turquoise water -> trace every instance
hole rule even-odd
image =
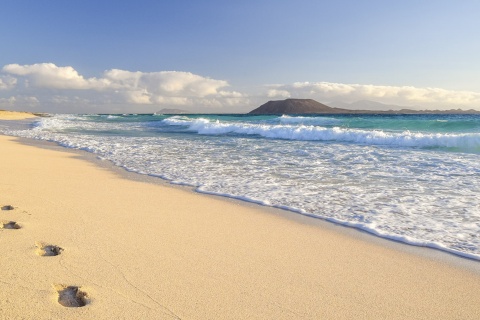
[[[198,192],[217,194],[282,208],[364,230],[379,236],[417,245],[432,247],[474,259],[480,259],[480,117],[476,115],[401,115],[265,116],[233,115],[56,115],[50,118],[42,118],[30,128],[5,132],[13,135],[54,141],[66,147],[84,149],[131,171],[163,178],[175,183],[194,186]]]

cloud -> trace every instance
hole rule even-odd
[[[267,91],[267,97],[272,98],[289,98],[291,97],[291,93],[289,91],[285,90],[284,90],[271,89]]]
[[[229,85],[226,81],[207,78],[187,72],[168,71],[152,72],[147,73],[143,72],[134,72],[117,69],[113,69],[105,71],[102,78],[85,78],[78,73],[73,67],[59,67],[52,63],[41,63],[43,64],[24,65],[10,64],[3,67],[3,71],[13,75],[22,76],[28,81],[28,85],[36,87],[54,89],[67,89],[84,90],[88,89],[100,91],[106,91],[111,90],[117,92],[124,92],[126,97],[130,98],[132,103],[140,103],[153,102],[147,97],[153,97],[153,100],[161,98],[162,96],[173,97],[204,97],[210,95],[224,95],[218,90]]]
[[[18,110],[25,110],[34,108],[38,106],[39,105],[39,101],[36,97],[32,96],[23,96],[19,95],[21,96],[11,96],[7,98],[0,98],[0,107],[3,108]]]
[[[333,101],[354,102],[360,100],[373,100],[378,102],[404,105],[409,106],[414,105],[448,107],[457,106],[476,107],[480,107],[480,93],[469,91],[458,91],[435,88],[419,88],[411,86],[385,86],[375,85],[347,84],[324,82],[297,82],[292,84],[278,85],[270,85],[265,87],[265,95],[268,97],[287,97],[310,98],[325,102]]]
[[[16,98],[13,96],[6,98],[0,98],[0,107],[5,108],[9,108],[14,106],[16,101]]]
[[[310,98],[324,103],[337,102],[353,102],[361,100],[369,100],[402,106],[440,109],[451,108],[480,108],[480,92],[458,91],[435,88],[421,88],[410,86],[388,86],[365,84],[350,84],[326,82],[297,82],[289,84],[278,84],[261,86],[259,91],[252,88],[249,94],[231,90],[229,82],[182,71],[168,71],[146,72],[111,69],[105,71],[97,77],[86,77],[70,66],[58,66],[52,63],[40,63],[28,65],[7,64],[0,71],[0,106],[28,107],[57,112],[155,112],[161,107],[173,106],[195,112],[246,112],[269,100],[291,98]]]
[[[100,79],[92,78],[86,79],[82,76],[73,68],[69,66],[65,67],[59,67],[52,63],[39,63],[41,64],[26,65],[10,64],[3,67],[3,72],[18,76],[23,76],[27,81],[27,86],[31,85],[35,87],[57,89],[74,89],[78,90],[93,89],[99,89],[108,85],[104,79]]]
[[[2,76],[1,74],[0,77],[0,90],[9,90],[16,86],[17,80],[17,79],[8,75]]]
[[[226,81],[207,78],[188,72],[168,71],[152,72],[148,73],[140,72],[133,72],[115,69],[104,72],[104,79],[109,82],[109,88],[114,89],[123,94],[131,103],[172,103],[178,105],[187,104],[188,101],[194,101],[194,98],[203,98],[207,96],[213,96],[219,98],[226,96],[226,92],[219,89],[229,85]]]
[[[116,104],[153,105],[166,106],[170,105],[183,106],[207,107],[240,104],[245,101],[244,97],[240,92],[224,90],[229,86],[227,81],[208,78],[188,72],[174,71],[144,72],[135,72],[117,69],[106,70],[101,77],[86,78],[70,66],[59,67],[52,63],[41,63],[29,65],[9,64],[2,68],[3,75],[0,79],[0,88],[11,89],[19,80],[23,85],[21,90],[37,92],[51,102],[57,103],[53,96],[48,97],[44,90],[88,91],[91,98],[97,102]]]

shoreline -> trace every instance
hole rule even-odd
[[[368,231],[344,224],[339,223],[315,216],[301,213],[291,210],[275,207],[227,196],[197,191],[194,186],[172,183],[168,180],[158,177],[127,170],[123,167],[117,166],[109,160],[100,160],[96,154],[83,150],[64,147],[55,142],[43,140],[37,140],[19,137],[13,137],[23,144],[29,146],[73,154],[77,156],[81,159],[92,163],[96,166],[106,169],[123,178],[134,181],[143,182],[170,188],[174,188],[234,204],[248,207],[259,208],[269,214],[273,214],[295,222],[327,229],[342,233],[348,236],[372,242],[392,249],[430,259],[456,267],[462,268],[480,275],[480,260],[438,248],[428,246],[424,246],[384,237]]]
[[[1,155],[0,205],[14,205],[14,210],[0,212],[2,218],[17,222],[21,228],[16,230],[0,229],[0,245],[2,249],[0,288],[0,313],[7,318],[64,319],[109,319],[113,318],[182,319],[432,319],[448,318],[477,319],[480,313],[474,301],[480,301],[480,263],[429,248],[415,247],[381,238],[353,229],[295,213],[229,198],[195,192],[190,187],[174,185],[158,178],[126,171],[85,151],[65,148],[54,143],[0,135]],[[78,308],[66,308],[58,303],[57,285],[75,286],[87,295],[86,306]],[[35,242],[44,242],[61,247],[63,251],[58,256],[44,257],[36,255]]]
[[[18,111],[0,110],[0,120],[21,120],[35,118],[42,114],[36,114],[29,112]]]
[[[159,177],[140,173],[128,170],[114,164],[109,160],[105,160],[99,159],[97,155],[87,151],[83,150],[65,147],[53,141],[40,140],[18,137],[14,137],[23,144],[36,147],[76,154],[83,159],[114,172],[122,177],[133,180],[151,183],[169,187],[178,188],[203,195],[235,202],[241,205],[252,206],[259,206],[264,208],[271,213],[283,216],[288,219],[298,220],[308,224],[314,224],[318,222],[322,227],[330,227],[344,229],[341,232],[351,233],[352,236],[357,236],[357,233],[373,241],[379,241],[381,245],[392,246],[398,250],[416,254],[422,256],[449,263],[454,266],[465,267],[469,270],[480,274],[480,259],[474,258],[462,253],[436,247],[418,244],[381,236],[373,232],[317,216],[306,214],[293,210],[272,206],[264,205],[260,203],[225,195],[220,195],[196,190],[194,186],[173,183],[169,180]],[[45,113],[37,113],[18,111],[0,110],[0,123],[4,121],[18,123],[19,126],[24,126],[28,123],[31,123],[34,119],[45,115]]]

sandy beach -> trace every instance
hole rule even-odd
[[[15,137],[0,136],[0,206],[13,206],[13,210],[0,210],[4,228],[0,230],[0,319],[480,319],[480,272],[436,258],[443,255],[455,260],[462,260],[446,254],[423,255],[399,248],[408,246],[377,239],[352,229],[331,225],[317,219],[229,199],[200,194],[184,188],[151,182],[150,178],[129,179],[127,174],[96,165],[76,153],[27,145]],[[78,298],[68,296],[77,291]],[[74,307],[75,302],[86,306]],[[468,261],[472,266],[480,262]]]
[[[5,110],[0,110],[0,120],[20,120],[24,119],[33,118],[37,116],[33,113],[27,112],[11,111]]]

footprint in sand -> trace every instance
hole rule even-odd
[[[1,221],[0,222],[0,229],[20,229],[21,227],[14,221],[7,221],[3,220]]]
[[[6,206],[2,206],[1,209],[2,210],[13,210],[14,208],[13,206],[9,205],[4,205]]]
[[[86,300],[87,294],[79,290],[79,287],[75,286],[67,286],[58,284],[53,286],[58,294],[58,303],[65,307],[84,307],[87,303],[87,298]]]
[[[55,245],[52,245],[41,242],[36,242],[35,245],[37,248],[35,251],[37,255],[42,256],[56,256],[60,254],[64,249]]]

